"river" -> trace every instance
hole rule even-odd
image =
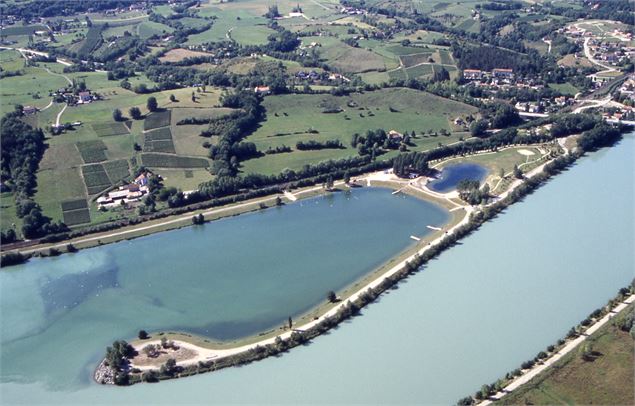
[[[4,403],[112,404],[235,403],[308,403],[449,404],[498,378],[564,335],[566,331],[608,300],[634,277],[633,135],[629,136],[616,146],[585,157],[574,166],[445,253],[354,318],[311,343],[282,356],[238,368],[153,385],[144,384],[126,388],[103,387],[90,382],[90,372],[110,337],[103,337],[104,328],[131,322],[128,312],[80,312],[90,296],[119,290],[125,278],[100,277],[90,281],[93,286],[105,286],[76,297],[81,303],[61,317],[72,317],[74,324],[44,323],[46,316],[35,297],[34,302],[16,300],[10,308],[2,298],[2,345],[0,400]],[[18,268],[3,273],[2,294],[12,285],[10,296],[20,295],[20,284],[7,285],[6,278],[27,279],[30,273]],[[69,381],[66,357],[73,366],[81,359],[83,367]],[[150,236],[146,249],[157,251],[166,248],[155,241],[166,237]],[[354,251],[358,261],[383,245],[377,242],[371,248]],[[161,312],[171,296],[166,291],[153,306]],[[144,239],[125,243],[135,251],[144,248]],[[92,356],[87,358],[85,341],[91,341]],[[128,308],[130,313],[146,313],[149,309]],[[314,223],[316,230],[325,226],[323,217]],[[62,334],[65,340],[44,341]],[[170,304],[182,312],[186,305]],[[333,206],[345,206],[344,202],[332,201]],[[277,235],[274,224],[268,236]],[[190,228],[185,233],[205,232]],[[252,251],[245,244],[245,256]],[[183,272],[185,265],[172,271]],[[87,332],[84,323],[94,327]],[[197,258],[186,258],[186,265]]]

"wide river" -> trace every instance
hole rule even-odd
[[[426,223],[445,221],[446,213],[411,198],[397,198],[384,190],[373,189],[301,202],[285,207],[87,251],[75,255],[36,261],[0,273],[2,345],[0,356],[0,404],[28,403],[61,404],[287,403],[448,404],[501,376],[564,335],[567,330],[629,283],[635,271],[633,135],[615,147],[592,154],[450,250],[353,319],[310,344],[282,356],[246,366],[173,381],[122,388],[104,387],[90,382],[90,374],[106,344],[114,338],[133,336],[137,328],[174,327],[227,338],[263,329],[322,300],[326,291],[346,284],[407,246],[409,234],[423,235]],[[270,254],[278,243],[281,247],[291,259]],[[206,296],[209,309],[191,309]],[[189,269],[203,266],[212,276],[193,273]],[[295,257],[304,258],[304,263],[292,265]]]

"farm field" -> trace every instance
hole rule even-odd
[[[185,157],[168,154],[150,153],[143,153],[141,156],[141,161],[143,165],[152,168],[181,168],[185,169],[198,168],[205,168],[209,166],[209,161],[203,158],[189,157]]]
[[[174,144],[172,140],[172,135],[169,127],[162,128],[150,131],[144,133],[144,140],[143,151],[148,152],[175,153],[175,149]]]
[[[60,202],[78,198],[85,198],[86,194],[83,181],[80,175],[80,170],[76,167],[72,168],[64,168],[41,170],[37,172],[37,191],[34,197],[36,202],[42,207],[44,214],[55,220],[63,220],[63,215]]]

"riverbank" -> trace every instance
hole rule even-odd
[[[156,371],[157,365],[137,365],[132,358],[130,383],[187,376],[250,362],[283,352],[316,337],[357,313],[360,308],[371,302],[387,289],[416,270],[423,264],[433,258],[460,239],[469,234],[490,218],[494,217],[508,206],[521,199],[554,175],[560,172],[576,160],[581,154],[572,155],[568,154],[556,158],[532,170],[524,181],[515,184],[514,189],[503,197],[477,210],[470,206],[465,207],[465,214],[459,222],[417,252],[403,260],[369,283],[364,285],[351,295],[326,312],[306,323],[296,327],[290,324],[288,331],[244,345],[227,348],[212,348],[194,345],[186,335],[174,341],[177,347],[185,346],[197,354],[193,357],[175,362],[172,368],[168,370],[163,366],[160,373]],[[135,349],[140,352],[146,343],[135,342]],[[404,183],[400,182],[400,190],[404,189]],[[426,194],[424,188],[418,191]],[[382,179],[380,182],[390,181]]]
[[[495,402],[500,400],[531,381],[563,358],[604,326],[616,316],[630,305],[635,302],[635,294],[631,289],[629,296],[625,297],[622,293],[615,299],[610,301],[608,305],[602,309],[602,313],[598,314],[591,314],[586,320],[594,319],[595,321],[589,324],[584,322],[579,325],[569,333],[567,337],[557,344],[549,347],[546,352],[542,352],[531,362],[532,366],[528,368],[520,368],[515,371],[516,378],[506,380],[507,382],[503,384],[497,383],[501,388],[478,403],[477,406],[487,406]],[[470,398],[464,398],[458,404],[474,404],[474,399]],[[618,304],[613,304],[616,300]]]

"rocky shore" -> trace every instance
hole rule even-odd
[[[113,370],[110,366],[106,365],[106,360],[104,359],[99,365],[96,369],[94,373],[94,379],[97,383],[115,385],[115,374]]]

